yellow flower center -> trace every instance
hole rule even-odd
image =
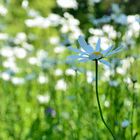
[[[102,55],[100,52],[93,52],[93,54],[97,56]]]

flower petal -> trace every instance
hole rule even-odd
[[[73,60],[80,58],[84,58],[82,56],[78,55],[71,55],[66,58],[70,59],[74,59]]]
[[[80,59],[77,61],[81,62],[85,62],[89,61],[89,58],[82,58],[84,59]]]
[[[96,51],[100,51],[100,49],[101,39],[99,38],[96,45]]]
[[[113,46],[111,46],[105,50],[104,49],[101,53],[105,56],[113,49]]]
[[[88,45],[85,40],[83,36],[79,36],[78,41],[81,47],[86,51],[86,46]]]
[[[81,53],[81,50],[77,49],[78,48],[74,48],[70,46],[67,48],[72,51],[77,53]]]
[[[123,47],[121,46],[117,48],[106,55],[107,56],[109,56],[119,52],[122,51]]]
[[[92,53],[93,52],[93,48],[89,45],[87,44],[83,36],[79,36],[78,41],[81,47],[88,53]]]
[[[88,53],[93,53],[94,51],[93,47],[91,45],[87,45]]]
[[[88,55],[86,56],[90,55],[86,52],[81,52],[80,55]]]
[[[109,67],[111,67],[111,65],[108,61],[101,59],[99,61],[104,64],[108,66]]]

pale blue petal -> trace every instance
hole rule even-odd
[[[77,61],[81,62],[85,62],[89,61],[89,58],[82,58],[84,59],[80,59]]]
[[[122,44],[121,46],[120,46],[114,50],[122,50],[123,48]]]
[[[69,59],[73,59],[84,58],[79,55],[72,55],[67,57]]]
[[[121,46],[117,48],[106,55],[107,56],[109,56],[119,52],[122,51],[123,47]]]
[[[78,41],[81,47],[86,51],[88,49],[86,48],[88,44],[86,42],[83,36],[79,36]]]
[[[80,55],[88,55],[86,56],[90,55],[86,52],[81,52]]]
[[[105,56],[113,49],[113,46],[112,46],[108,48],[107,49],[102,51],[101,53]]]
[[[82,55],[71,55],[66,58],[68,59],[73,59],[71,60],[80,59],[88,58],[88,56]]]
[[[87,45],[88,52],[87,50],[88,53],[93,53],[94,51],[93,47],[91,45]]]
[[[67,48],[72,51],[77,53],[81,53],[81,50],[74,48],[70,46],[70,47]]]
[[[100,51],[100,49],[101,39],[99,38],[96,45],[96,51]]]
[[[122,51],[123,47],[121,46],[119,47],[114,50],[113,51],[117,53],[118,52]]]
[[[111,67],[111,64],[107,61],[102,59],[98,61],[100,61],[100,62],[110,67]]]
[[[89,45],[87,44],[83,36],[79,36],[78,41],[80,45],[83,49],[84,50],[88,53],[92,53],[93,52],[93,48]]]

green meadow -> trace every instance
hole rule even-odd
[[[85,38],[86,42],[92,46],[95,51],[99,37],[101,40],[101,50],[105,50],[112,45],[114,50],[122,45],[122,50],[117,53],[107,57],[104,59],[111,64],[108,66],[99,62],[98,65],[98,92],[103,118],[115,137],[114,140],[136,140],[140,140],[140,21],[139,0],[133,2],[129,0],[122,1],[118,0],[110,1],[112,0],[1,0],[0,3],[0,140],[113,140],[111,134],[102,121],[97,100],[96,88],[97,84],[96,69],[95,61],[81,62],[78,60],[69,59],[69,56],[78,54],[69,49],[70,46],[83,52],[86,52],[78,42],[78,38],[81,34]],[[98,52],[92,54],[98,55]]]

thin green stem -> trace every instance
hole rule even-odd
[[[135,96],[135,92],[131,93],[133,94],[132,97],[132,107],[131,120],[131,140],[133,140],[133,121],[134,107],[134,102]],[[135,88],[135,84],[133,82],[133,92]]]
[[[111,134],[114,140],[116,140],[116,139],[113,133],[109,127],[108,126],[104,119],[101,107],[99,98],[98,89],[98,60],[95,60],[95,64],[96,72],[95,70],[96,78],[96,96],[99,110],[101,118],[104,124],[108,130]]]
[[[76,69],[75,72],[76,73],[75,80],[75,88],[76,86],[75,91],[76,98],[77,106],[77,116],[78,114],[77,123],[78,121],[77,128],[77,139],[80,139],[80,125],[79,127],[80,121],[80,114],[79,109],[80,111],[79,104],[79,100],[80,96],[78,92],[78,74]]]

